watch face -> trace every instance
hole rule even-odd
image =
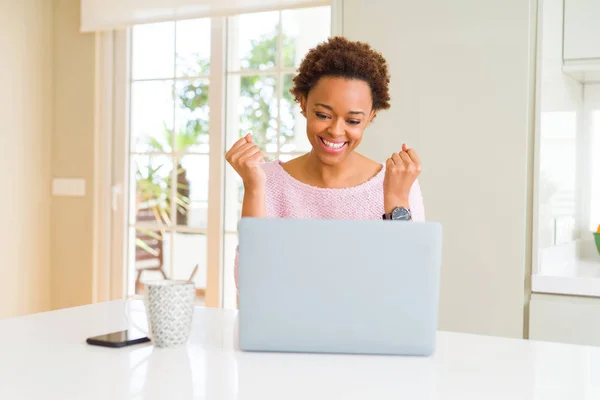
[[[403,207],[396,207],[392,212],[391,214],[392,220],[409,220],[411,219],[411,215],[409,210]]]

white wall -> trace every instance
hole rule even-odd
[[[427,219],[443,223],[444,234],[439,329],[518,337],[522,337],[526,286],[525,280],[529,250],[527,229],[530,219],[528,209],[531,167],[533,77],[533,50],[530,43],[534,41],[535,2],[522,0],[492,1],[457,0],[452,2],[399,0],[343,0],[343,33],[351,39],[368,41],[388,59],[391,71],[392,108],[380,114],[365,136],[360,151],[381,162],[405,142],[420,152],[424,167],[421,179]]]
[[[0,238],[1,242],[0,273],[2,285],[0,292],[0,318],[47,310],[50,306],[49,285],[49,222],[50,204],[49,189],[50,167],[50,141],[52,120],[50,103],[52,99],[52,2],[45,0],[0,1],[0,52],[2,60],[2,71],[0,75],[0,179],[2,183],[2,194],[0,198]]]

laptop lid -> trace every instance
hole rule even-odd
[[[437,326],[442,235],[441,224],[432,222],[409,222],[374,220],[327,220],[243,218],[240,222],[239,265],[239,344],[241,350],[343,353],[427,355],[433,353]]]

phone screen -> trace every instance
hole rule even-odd
[[[120,347],[149,341],[150,339],[146,336],[144,334],[133,331],[124,330],[101,335],[93,337],[87,339],[87,343],[89,344],[113,347]]]

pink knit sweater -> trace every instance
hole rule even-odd
[[[266,174],[266,191],[265,195],[266,207],[266,214],[268,218],[334,219],[341,219],[374,220],[381,219],[384,212],[384,203],[383,182],[385,174],[385,165],[379,173],[369,180],[357,186],[345,188],[319,188],[305,184],[295,179],[285,171],[279,161],[274,161],[263,164],[263,168]],[[409,194],[409,206],[414,221],[425,221],[423,201],[419,184],[417,179],[413,185]],[[234,273],[236,285],[238,281],[238,254],[236,250],[235,267]]]

